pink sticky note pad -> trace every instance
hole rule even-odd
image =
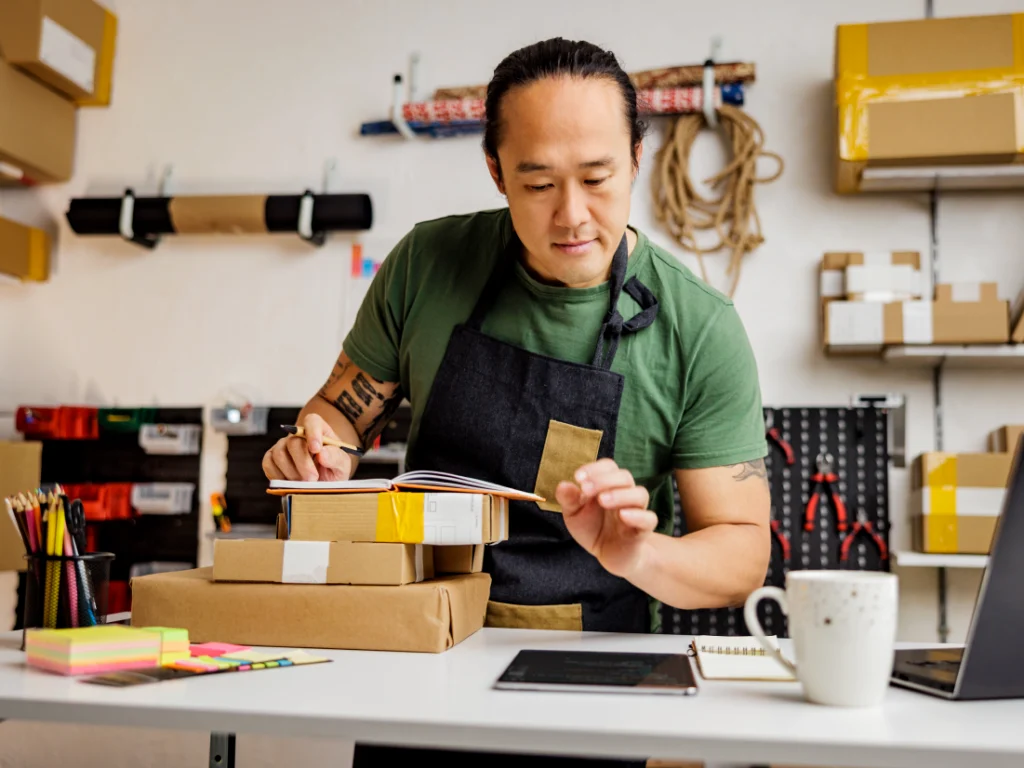
[[[246,646],[215,642],[209,642],[207,643],[190,645],[190,652],[192,657],[203,656],[222,656],[226,654],[251,650],[251,646]]]

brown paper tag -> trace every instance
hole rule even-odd
[[[584,465],[597,460],[603,432],[570,425],[551,419],[537,476],[534,492],[547,500],[537,504],[540,508],[548,511],[561,512],[561,508],[555,497],[555,490],[560,482],[567,481],[572,482],[575,471]]]

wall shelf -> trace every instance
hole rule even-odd
[[[988,562],[988,555],[956,554],[929,554],[910,551],[898,551],[892,553],[894,564],[904,567],[962,568],[960,569],[982,569],[986,567]]]
[[[945,166],[865,168],[862,173],[859,191],[866,192],[973,190],[1013,189],[1024,188],[1024,166],[1017,164],[1002,164],[998,165],[949,165]]]
[[[947,368],[1001,369],[1014,368],[1024,368],[1024,344],[1006,344],[1002,345],[938,345],[916,346],[894,346],[886,348],[882,354],[883,360],[891,364],[905,367],[934,368],[944,363]]]

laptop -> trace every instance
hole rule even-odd
[[[891,681],[894,685],[953,700],[1024,698],[1024,555],[1024,435],[1018,444],[1004,499],[965,644],[963,648],[896,650]]]

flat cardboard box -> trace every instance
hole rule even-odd
[[[210,567],[138,577],[131,581],[133,600],[131,621],[133,626],[168,626],[188,629],[191,642],[219,641],[244,645],[442,653],[483,627],[490,590],[490,575],[482,573],[443,577],[404,586],[329,586],[302,584],[224,583],[212,581]]]
[[[1014,454],[1017,449],[1021,436],[1024,432],[1024,425],[1005,425],[990,433],[989,438],[989,451],[995,453],[1003,453]]]
[[[97,76],[103,46],[107,11],[92,0],[4,0],[0,5],[0,53],[6,61],[17,66],[72,100],[90,98],[96,94]]]
[[[0,272],[25,281],[44,281],[49,279],[51,246],[50,237],[42,230],[0,217]]]
[[[285,496],[289,518],[288,538],[292,540],[417,543],[443,545],[489,544],[508,539],[508,501],[500,497],[470,493],[417,493],[400,491],[396,492],[321,494],[292,494]]]
[[[984,516],[931,516],[918,515],[912,517],[912,545],[915,551],[930,554],[989,554],[992,540],[998,523],[998,517]]]
[[[1007,484],[1013,461],[1013,455],[1009,453],[971,453],[925,452],[914,459],[911,470],[911,487],[915,490],[926,486],[939,487],[945,486],[1006,489]]]
[[[18,172],[18,183],[61,182],[71,179],[74,165],[77,118],[75,105],[33,77],[0,60],[0,134],[0,163],[12,165]],[[0,175],[0,180],[8,176],[6,172]]]
[[[1021,160],[1020,134],[1024,127],[1024,117],[1018,107],[1019,93],[1014,83],[1021,76],[1021,14],[1006,14],[843,25],[836,27],[834,76],[836,116],[836,190],[841,193],[857,192],[864,167],[974,163],[1003,164]]]
[[[37,441],[0,441],[0,497],[6,497],[40,486],[42,443]],[[26,570],[25,550],[20,534],[15,524],[4,511],[0,516],[0,571],[22,571]]]
[[[412,544],[300,541],[269,539],[220,539],[215,541],[214,551],[213,580],[220,581],[327,584],[390,585],[395,586],[421,582],[434,576],[433,546]]]

